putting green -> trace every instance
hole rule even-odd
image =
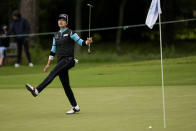
[[[34,98],[25,88],[21,89],[0,89],[0,131],[32,131],[34,130],[39,131],[91,131],[146,131],[150,130],[159,131],[195,131],[196,127],[196,96],[195,94],[196,90],[195,86],[166,86],[165,90],[166,98],[166,111],[167,127],[165,130],[163,127],[162,106],[161,87],[157,86],[151,86],[143,87],[118,87],[104,88],[106,87],[98,88],[73,88],[75,94],[82,111],[73,115],[66,115],[65,112],[70,109],[70,104],[69,104],[62,88],[46,88],[38,97]],[[151,125],[152,129],[147,128]]]
[[[81,109],[80,113],[73,115],[67,115],[64,113],[71,108],[58,79],[56,79],[36,98],[32,97],[30,93],[26,91],[24,86],[27,81],[34,86],[38,85],[49,73],[43,73],[43,65],[35,65],[34,69],[22,65],[19,69],[12,66],[7,66],[0,68],[0,131],[46,131],[44,130],[51,131],[99,131],[146,131],[150,130],[159,131],[195,131],[196,127],[196,94],[196,56],[191,57],[172,59],[164,59],[164,66],[165,97],[166,105],[166,116],[167,128],[163,129],[163,123],[161,83],[160,60],[143,61],[139,62],[115,63],[82,63],[78,65],[70,71],[70,77],[71,83]],[[152,125],[152,129],[147,128]]]

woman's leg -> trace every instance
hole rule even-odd
[[[4,65],[3,64],[3,58],[0,58],[0,66]]]
[[[2,66],[3,62],[4,54],[4,50],[2,49],[0,49],[0,66]]]
[[[59,72],[59,77],[63,86],[65,93],[66,94],[68,98],[70,103],[72,106],[73,107],[77,106],[77,103],[75,99],[74,95],[70,86],[69,79],[69,77],[68,70],[65,68]]]
[[[17,42],[17,57],[18,55],[17,62],[15,63],[20,64],[21,60],[22,52],[22,44],[20,39],[16,40]]]
[[[68,60],[69,59],[64,58],[62,59],[61,59],[50,73],[46,78],[37,88],[38,92],[40,93],[47,85],[51,83],[53,79],[57,76],[62,69],[67,68],[68,68],[70,63],[72,62]]]
[[[24,39],[23,42],[26,55],[27,58],[29,63],[33,62],[31,60],[31,58],[29,50],[29,42],[28,41]]]

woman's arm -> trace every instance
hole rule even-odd
[[[48,60],[47,64],[44,69],[44,72],[47,72],[50,66],[52,60],[53,60],[56,53],[56,47],[55,40],[53,37],[53,43],[52,47]]]
[[[47,72],[50,66],[52,60],[48,59],[47,65],[45,66],[44,71],[45,72]]]
[[[92,43],[92,41],[93,43],[92,38],[87,38],[87,40],[85,41],[80,38],[77,33],[74,33],[74,35],[71,31],[70,35],[71,39],[75,41],[78,45],[83,46],[85,46]]]

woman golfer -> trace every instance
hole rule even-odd
[[[79,106],[78,106],[75,98],[71,88],[70,87],[68,71],[71,68],[75,65],[74,54],[74,42],[75,42],[81,46],[83,46],[88,45],[92,43],[92,38],[87,38],[86,42],[80,38],[77,34],[72,32],[72,30],[67,27],[68,23],[68,15],[66,14],[60,14],[58,20],[58,25],[60,29],[59,31],[54,34],[53,43],[51,51],[49,57],[48,62],[44,69],[44,72],[47,72],[50,66],[50,64],[56,53],[57,55],[57,59],[58,63],[46,78],[40,85],[35,88],[29,84],[26,84],[26,88],[31,92],[34,97],[38,96],[38,95],[47,85],[51,83],[54,78],[58,75],[63,86],[65,92],[72,106],[71,110],[66,113],[69,114],[74,114],[75,112],[79,112],[80,110]]]

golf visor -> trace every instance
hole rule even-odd
[[[66,14],[60,14],[58,19],[64,19],[68,24],[68,15]]]

